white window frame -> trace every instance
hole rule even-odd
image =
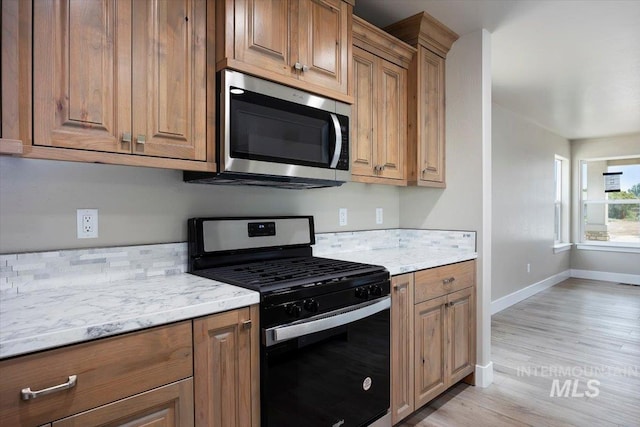
[[[569,240],[570,230],[570,209],[569,205],[570,201],[570,163],[568,159],[555,154],[554,159],[554,249],[554,253],[566,251],[571,249],[572,245]]]
[[[585,224],[586,206],[597,204],[605,205],[616,204],[638,204],[638,199],[627,199],[611,200],[607,199],[589,200],[584,200],[584,191],[586,183],[583,180],[583,172],[584,165],[591,161],[610,160],[620,160],[638,158],[638,156],[629,156],[619,157],[613,156],[608,157],[580,160],[580,169],[578,175],[580,193],[579,198],[579,210],[580,214],[579,221],[579,234],[576,247],[581,250],[591,250],[619,252],[640,253],[640,243],[628,242],[601,242],[585,240]]]

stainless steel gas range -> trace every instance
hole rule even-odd
[[[390,426],[390,283],[388,270],[379,266],[313,257],[311,245],[315,243],[313,216],[293,217],[196,218],[189,219],[189,271],[194,274],[254,290],[260,292],[261,364],[261,426],[266,427],[311,427]]]

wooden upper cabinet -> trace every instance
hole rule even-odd
[[[130,152],[130,145],[121,142],[121,134],[131,130],[131,3],[114,1],[85,1],[44,0],[34,2],[34,144],[91,150],[119,152]]]
[[[139,1],[106,0],[96,1],[41,0],[34,2],[34,145],[195,160],[206,160],[207,136],[207,51],[206,47],[207,9],[205,0]]]
[[[231,68],[281,83],[350,103],[352,99],[349,93],[351,19],[352,5],[341,0],[218,0],[217,4],[216,31],[216,53],[217,69]]]
[[[133,0],[133,106],[132,110],[133,122],[132,134],[134,154],[176,158],[204,160],[206,156],[206,93],[206,0],[173,0],[169,1],[155,0],[137,1]]]
[[[353,17],[353,82],[354,104],[352,110],[352,180],[361,182],[406,185],[407,103],[407,68],[416,50],[358,17]]]
[[[408,73],[408,88],[409,96],[408,111],[407,178],[409,184],[436,187],[445,187],[445,62],[446,54],[459,36],[424,11],[413,16],[386,27],[385,30],[418,49],[412,61]]]

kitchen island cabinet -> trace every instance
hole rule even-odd
[[[349,103],[353,101],[349,93],[348,85],[351,68],[351,23],[353,2],[336,0],[218,0],[217,4],[216,39],[216,59],[218,71],[227,68],[233,69]]]

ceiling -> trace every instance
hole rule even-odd
[[[492,34],[492,98],[494,102],[568,139],[589,138],[640,132],[640,0],[369,0],[356,0],[355,14],[381,27],[425,10],[461,36],[485,28]]]

